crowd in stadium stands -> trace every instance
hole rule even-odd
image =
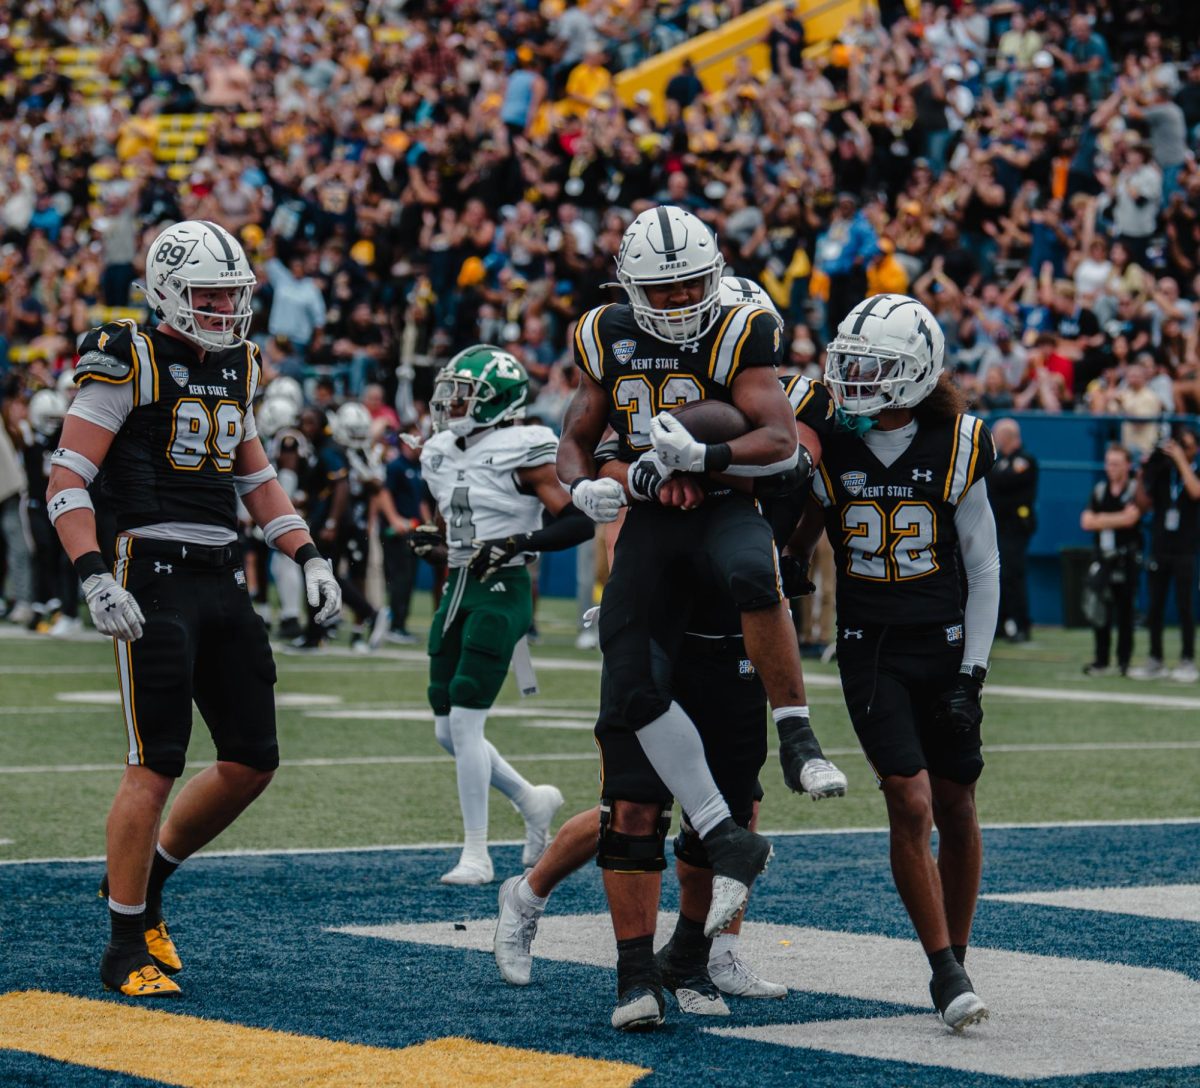
[[[791,0],[768,23],[769,71],[755,72],[744,56],[721,87],[709,90],[685,61],[659,98],[640,90],[627,105],[615,93],[613,73],[737,15],[740,2],[459,0],[456,4],[298,0],[38,2],[0,30],[0,359],[5,427],[19,447],[27,398],[71,366],[77,336],[112,315],[146,319],[136,284],[147,240],[167,221],[188,217],[215,219],[240,235],[260,277],[253,336],[262,346],[268,376],[292,375],[326,405],[378,382],[407,425],[426,426],[423,402],[436,365],[477,340],[505,345],[525,363],[536,391],[530,413],[555,428],[579,378],[569,359],[573,319],[591,305],[618,297],[608,285],[624,226],[651,203],[678,203],[715,228],[731,271],[760,280],[785,316],[789,369],[818,375],[830,330],[865,292],[913,293],[936,313],[947,335],[947,364],[979,411],[1085,411],[1150,417],[1200,411],[1197,305],[1200,287],[1200,17],[1194,5],[1125,0],[919,4],[886,0],[847,22],[835,42],[810,44]],[[1150,454],[1158,428],[1130,425],[1126,439],[1136,455]]]

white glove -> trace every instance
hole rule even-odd
[[[707,446],[693,438],[678,419],[667,413],[660,413],[650,422],[650,434],[654,449],[663,465],[674,472],[703,472]]]
[[[632,500],[639,501],[655,501],[664,482],[673,475],[673,471],[665,466],[657,450],[651,450],[644,453],[630,466],[627,479],[627,490]]]
[[[139,639],[143,633],[144,616],[135,598],[129,591],[117,584],[113,576],[107,572],[89,575],[82,584],[84,593],[96,630],[100,633],[128,642]]]
[[[322,626],[327,625],[336,620],[340,614],[342,601],[341,589],[327,561],[322,558],[308,559],[303,568],[307,600],[310,606],[316,608],[320,606],[315,616],[315,621]]]
[[[595,522],[604,523],[615,521],[621,508],[627,502],[624,488],[615,479],[605,478],[596,480],[586,479],[578,481],[571,490],[571,497],[573,504],[584,512]]]

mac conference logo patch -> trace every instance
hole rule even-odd
[[[612,351],[615,358],[622,364],[627,363],[633,356],[636,351],[637,345],[636,341],[632,339],[623,339],[615,342],[612,346]]]
[[[851,471],[842,474],[840,479],[846,491],[852,496],[858,496],[866,484],[867,480],[867,474],[862,471]]]
[[[187,367],[181,364],[171,364],[168,369],[170,375],[180,387],[185,387],[189,379],[189,371]]]

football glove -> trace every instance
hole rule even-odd
[[[427,558],[434,549],[446,544],[444,532],[435,524],[427,523],[415,526],[406,538],[406,542],[411,551],[420,558]]]
[[[815,584],[810,580],[808,564],[795,556],[788,554],[779,556],[780,572],[784,595],[788,599],[810,595],[815,591]]]
[[[604,523],[615,521],[621,508],[626,502],[626,491],[616,480],[608,478],[596,479],[582,478],[574,483],[571,488],[571,497],[573,504],[595,522]]]
[[[968,673],[960,672],[956,677],[954,683],[939,697],[938,715],[942,723],[957,733],[969,734],[979,729],[983,719],[983,712],[981,699],[983,682]]]
[[[84,593],[95,628],[99,633],[111,636],[127,643],[142,637],[145,618],[134,596],[119,584],[109,572],[89,575],[82,584]]]
[[[657,501],[662,485],[674,474],[663,463],[657,451],[652,450],[644,453],[630,466],[627,479],[627,489],[631,498],[636,501]]]
[[[524,534],[503,539],[472,541],[477,546],[467,564],[469,574],[482,582],[487,581],[508,563],[524,547],[526,540]]]
[[[650,422],[650,435],[654,450],[665,467],[674,472],[704,472],[706,446],[693,438],[678,419],[668,413],[659,413]]]
[[[303,570],[307,600],[310,607],[318,609],[314,617],[317,624],[324,626],[336,621],[341,611],[342,596],[340,587],[332,571],[328,561],[323,558],[313,558],[304,563]]]

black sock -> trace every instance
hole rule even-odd
[[[951,944],[951,949],[953,956],[960,966],[965,966],[965,959],[967,948],[966,944],[961,945]]]
[[[114,945],[121,946],[144,946],[144,933],[146,928],[145,911],[134,914],[122,913],[114,910],[110,907],[111,940]]]
[[[674,932],[668,945],[670,958],[677,964],[700,965],[707,966],[712,940],[704,936],[704,923],[691,920],[681,913],[678,918]]]
[[[657,976],[653,952],[653,934],[617,941],[618,959],[617,967],[618,985],[618,993],[622,993],[632,985],[649,982]]]
[[[936,952],[927,954],[927,958],[935,976],[949,967],[957,965],[957,961],[950,946]]]
[[[148,880],[146,919],[148,927],[153,927],[162,921],[162,892],[164,884],[179,866],[179,862],[168,861],[156,847]]]

